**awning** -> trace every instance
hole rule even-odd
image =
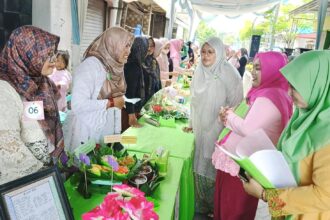
[[[167,9],[168,10],[165,6],[165,4],[157,4],[161,1],[153,0],[123,0],[124,2],[129,3],[136,2],[140,2],[144,4],[145,5],[152,5],[152,10],[156,12],[162,13],[166,13]],[[168,1],[166,0],[167,1],[162,1],[164,2]]]
[[[240,15],[243,13],[247,13],[256,12],[262,10],[266,8],[270,8],[279,3],[281,1],[279,0],[190,0],[194,9],[200,12],[204,13],[223,14],[221,15],[233,16]]]
[[[298,34],[296,38],[309,39],[316,39],[317,35],[316,33],[310,33],[308,34]]]
[[[310,13],[318,13],[320,7],[319,0],[314,0],[301,6],[290,12],[290,15],[294,15]],[[328,5],[327,12],[330,13],[330,1],[328,0]]]

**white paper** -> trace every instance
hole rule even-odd
[[[267,150],[265,149],[273,150],[277,150],[275,146],[274,146],[272,142],[267,135],[262,129],[259,129],[245,137],[237,144],[236,151],[237,155],[242,158],[251,156],[254,153],[261,150]]]
[[[291,171],[289,166],[282,153],[276,149],[272,142],[267,135],[262,129],[258,129],[252,133],[242,139],[237,145],[231,152],[227,149],[220,147],[222,151],[231,157],[235,159],[241,158],[242,159],[248,157],[251,161],[256,167],[276,188],[291,187],[297,186],[295,179]]]
[[[293,187],[297,186],[295,179],[283,155],[280,151],[276,150],[262,150],[253,154],[250,158],[251,161],[262,174],[277,188],[289,187]]]
[[[236,160],[242,159],[237,155],[238,154],[232,152],[226,148],[224,147],[226,146],[218,145],[216,142],[216,146],[227,155],[232,158]]]
[[[11,219],[24,220],[45,220],[43,219],[52,220],[64,220],[65,218],[64,214],[59,197],[57,193],[55,183],[51,176],[45,179],[35,183],[31,184],[12,192],[8,193],[5,197]]]
[[[134,104],[140,101],[142,99],[140,98],[132,98],[130,99],[125,96],[124,97],[125,102],[131,103]]]

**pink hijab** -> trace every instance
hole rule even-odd
[[[292,114],[292,100],[288,94],[288,90],[289,86],[288,82],[280,72],[279,70],[287,64],[287,58],[282,54],[278,52],[270,51],[271,52],[258,53],[255,57],[255,59],[259,57],[261,69],[261,82],[259,86],[255,88],[251,88],[247,95],[248,102],[250,106],[258,97],[264,97],[269,99],[277,107],[281,114],[282,118],[282,124],[284,129]]]
[[[169,69],[169,63],[167,55],[162,52],[163,48],[167,45],[170,44],[169,40],[165,39],[155,40],[156,46],[157,48],[157,42],[159,42],[161,46],[159,56],[156,58],[159,64],[160,69],[161,73],[163,72],[167,72],[167,76],[168,75]],[[155,51],[157,49],[156,47]],[[167,77],[168,80],[168,76]]]
[[[170,57],[173,59],[179,59],[179,61],[181,60],[181,56],[180,52],[183,45],[183,40],[179,39],[171,39],[170,42]]]

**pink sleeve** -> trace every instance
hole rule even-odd
[[[161,71],[160,72],[160,76],[161,80],[168,80],[169,78],[169,72]]]
[[[180,66],[180,62],[181,62],[180,58],[173,58],[175,57],[172,58],[173,64],[173,70],[178,72],[180,73],[184,71],[185,71],[185,69],[181,67]]]
[[[263,97],[261,97],[256,99],[247,115],[245,120],[238,116],[232,111],[229,112],[227,117],[226,126],[234,132],[243,137],[254,131],[256,129],[261,128],[265,129],[277,121],[281,120],[281,115],[279,111],[275,105],[268,99]]]
[[[172,60],[173,64],[173,68],[176,72],[177,71],[181,69],[180,66],[180,62],[179,58],[173,57]]]

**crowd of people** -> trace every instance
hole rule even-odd
[[[254,220],[257,211],[258,201],[262,200],[268,204],[270,214],[274,217],[305,220],[323,220],[330,219],[330,179],[328,173],[330,154],[330,139],[327,134],[330,129],[330,51],[314,51],[304,53],[290,62],[284,54],[277,52],[261,52],[254,56],[251,82],[252,86],[244,97],[242,78],[246,72],[245,67],[249,61],[248,52],[244,47],[237,52],[231,50],[217,37],[213,37],[202,43],[200,49],[191,42],[184,43],[182,39],[156,39],[144,36],[136,36],[120,27],[110,27],[92,42],[85,52],[81,64],[74,69],[72,78],[69,70],[69,54],[65,51],[58,51],[59,37],[32,26],[22,26],[12,32],[0,55],[0,121],[0,184],[6,183],[39,170],[56,162],[64,150],[71,151],[91,138],[100,143],[104,135],[119,134],[130,126],[138,128],[142,126],[139,122],[141,108],[158,91],[174,82],[183,74],[192,75],[191,92],[190,117],[188,126],[183,128],[183,132],[193,132],[195,139],[194,164],[195,196],[196,212],[212,215],[216,220]],[[274,189],[265,189],[252,178],[248,176],[248,181],[242,183],[238,176],[239,166],[221,151],[220,147],[233,148],[244,138],[258,129],[263,129],[271,141],[284,156],[297,182],[297,187]],[[32,120],[24,111],[25,106],[36,102],[41,102],[40,110],[44,114],[37,120]],[[243,116],[237,115],[234,108],[241,103],[247,104],[248,108]],[[61,126],[59,111],[67,111],[67,118]],[[224,128],[231,129],[225,137],[219,139],[219,135]],[[69,90],[72,96],[71,106],[67,106],[66,97]],[[134,104],[126,100],[139,97],[140,101]]]

